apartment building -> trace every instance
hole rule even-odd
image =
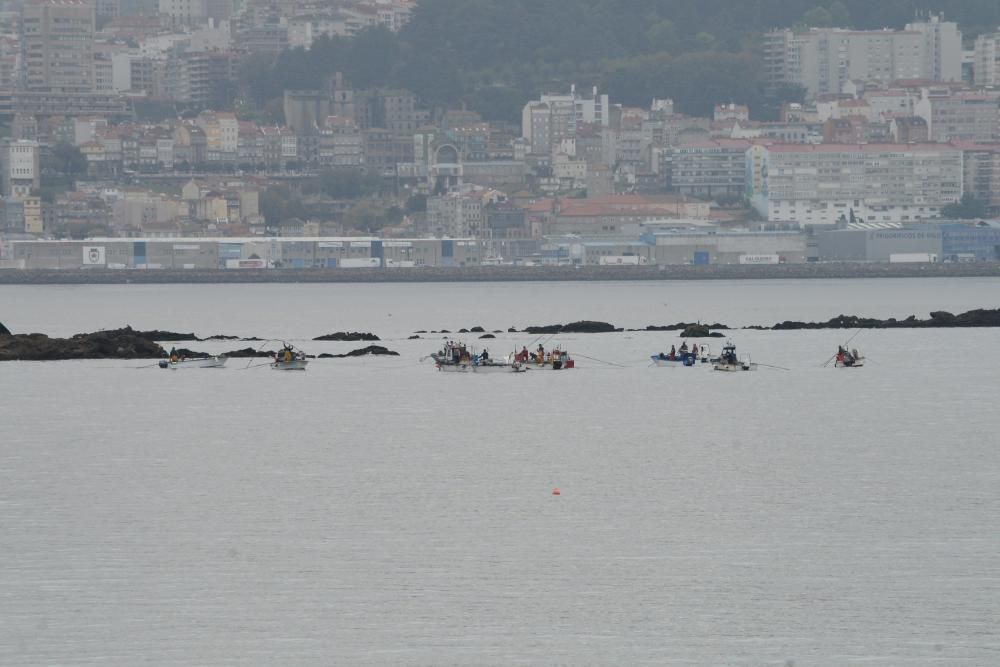
[[[981,35],[976,39],[974,47],[974,62],[973,66],[974,82],[977,87],[992,87],[1000,85],[1000,31]]]
[[[239,132],[239,125],[235,115],[230,112],[213,112],[207,111],[199,114],[195,121],[196,125],[202,129],[206,138],[206,160],[211,161],[223,161],[232,162],[237,160]]]
[[[22,200],[30,196],[33,189],[38,189],[40,182],[39,155],[39,145],[36,141],[24,140],[6,140],[0,146],[0,169],[2,169],[2,196]]]
[[[964,154],[964,192],[983,202],[991,215],[1000,214],[1000,144],[957,143],[956,146],[962,149]]]
[[[470,236],[475,237],[481,236],[484,225],[484,202],[481,194],[473,192],[461,192],[455,191],[443,195],[430,197],[427,201],[427,223],[430,232],[436,236],[453,238]]]
[[[680,194],[708,198],[721,196],[732,197],[742,196],[746,190],[747,171],[746,154],[752,142],[742,139],[719,139],[681,145],[674,153],[672,178],[674,186]]]
[[[962,49],[961,34],[956,23],[943,21],[937,16],[927,21],[908,24],[904,30],[857,31],[838,28],[814,28],[804,31],[789,29],[772,31],[766,36],[764,45],[766,76],[770,84],[790,83],[803,86],[810,97],[841,93],[848,81],[876,82],[884,86],[896,80],[913,79],[940,81],[961,81]]]
[[[84,0],[34,0],[25,4],[22,9],[21,33],[22,63],[24,75],[24,90],[29,92],[82,94],[95,92],[94,44],[95,22],[95,5]]]
[[[926,122],[931,140],[944,142],[953,141],[989,142],[1000,140],[1000,92],[955,92],[946,87],[923,89],[919,100],[915,105],[914,115],[923,118]]]
[[[522,110],[522,136],[530,142],[532,154],[548,154],[564,140],[575,138],[580,127],[587,124],[603,127],[609,127],[611,123],[611,108],[608,95],[599,93],[598,87],[592,88],[590,96],[580,95],[574,85],[568,94],[542,94],[539,100],[529,102]]]
[[[771,145],[762,152],[767,176],[763,181],[764,192],[751,192],[753,203],[769,221],[805,225],[833,225],[852,216],[871,222],[904,222],[938,218],[942,207],[959,200],[963,192],[963,157],[961,149],[947,144],[924,143],[920,144],[869,144]]]
[[[163,80],[164,93],[175,101],[205,108],[220,108],[231,102],[229,98],[236,72],[237,60],[233,53],[225,52],[185,52],[177,55],[167,60]]]

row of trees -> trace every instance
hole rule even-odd
[[[343,71],[357,88],[396,86],[414,90],[429,106],[455,106],[464,103],[489,119],[517,121],[524,102],[544,90],[563,90],[573,83],[583,86],[599,85],[634,104],[646,104],[654,97],[673,97],[682,111],[701,114],[720,101],[748,102],[759,117],[768,117],[781,99],[764,95],[758,36],[769,28],[806,25],[866,28],[899,27],[928,9],[927,0],[743,0],[630,0],[626,7],[616,0],[421,0],[410,23],[397,35],[383,29],[366,30],[352,39],[321,39],[309,50],[289,50],[273,60],[263,56],[248,60],[242,72],[244,90],[257,109],[276,111],[274,103],[285,89],[314,89],[334,71]],[[935,0],[930,8],[960,22],[967,37],[1000,25],[1000,3],[995,0]]]

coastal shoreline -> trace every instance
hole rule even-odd
[[[119,270],[93,269],[82,270],[0,269],[0,285],[93,284],[142,284],[339,283],[548,282],[691,280],[799,280],[822,279],[925,278],[967,278],[1000,277],[1000,263],[895,264],[842,262],[766,265],[717,265],[701,266],[685,265],[655,266],[457,267],[318,269],[220,270],[194,269]]]

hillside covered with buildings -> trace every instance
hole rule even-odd
[[[160,268],[472,266],[486,264],[689,264],[842,261],[1000,261],[1000,28],[1000,7],[994,2],[938,2],[931,13],[918,3],[637,1],[622,12],[619,4],[599,1],[375,0],[34,0],[0,2],[0,169],[0,266],[19,268]]]

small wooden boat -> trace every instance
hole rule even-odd
[[[163,369],[170,369],[175,370],[197,368],[223,368],[228,360],[226,356],[209,356],[211,357],[183,358],[166,359],[158,361],[158,366]]]

